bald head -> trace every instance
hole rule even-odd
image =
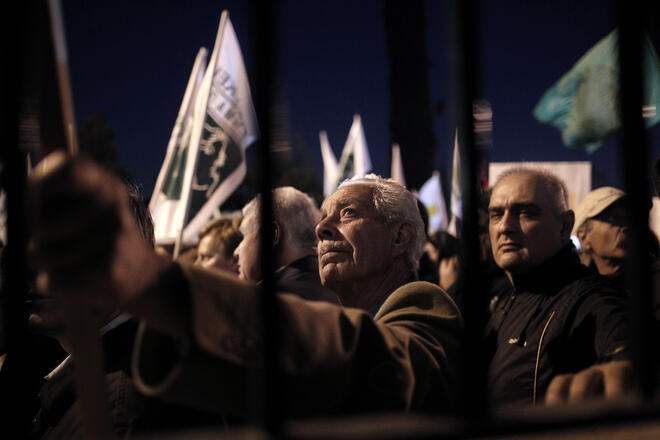
[[[548,172],[528,169],[517,169],[507,173],[500,178],[493,189],[489,206],[489,231],[495,263],[509,275],[526,272],[543,263],[556,254],[568,243],[574,219],[572,211],[568,210],[568,204],[566,187],[560,179]]]

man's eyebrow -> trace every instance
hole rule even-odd
[[[512,207],[518,210],[527,209],[536,210],[540,211],[541,207],[537,204],[532,202],[523,202],[521,203],[516,203],[512,204]]]
[[[519,210],[528,209],[534,210],[541,211],[541,207],[537,204],[533,202],[516,202],[518,203],[513,203],[509,205],[492,205],[488,207],[488,211],[490,212],[494,211],[503,210],[507,208],[515,210]]]

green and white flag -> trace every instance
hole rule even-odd
[[[153,220],[156,244],[171,244],[175,242],[181,230],[181,218],[185,215],[186,201],[182,197],[183,180],[191,149],[190,141],[194,119],[194,107],[206,67],[207,51],[204,47],[199,49],[193,67],[167,148],[165,159],[159,173],[149,205]]]
[[[327,198],[333,193],[336,188],[337,176],[337,171],[338,167],[337,160],[328,141],[327,133],[321,130],[319,134],[322,157],[324,168],[324,197]]]
[[[353,122],[341,155],[338,167],[335,188],[343,181],[354,176],[366,174],[372,170],[372,166],[365,135],[361,120],[360,115],[356,114],[353,119]]]
[[[213,52],[201,83],[199,93],[195,102],[193,124],[186,166],[183,178],[181,199],[186,201],[187,210],[177,212],[174,220],[181,231],[181,242],[186,243],[197,243],[198,233],[212,217],[214,213],[242,182],[246,174],[245,149],[258,138],[258,130],[255,111],[253,107],[249,84],[239,44],[227,11],[223,11]]]
[[[580,60],[549,89],[543,95],[534,110],[534,116],[540,122],[552,125],[560,131],[563,143],[568,147],[583,147],[591,153],[601,146],[604,140],[621,128],[619,96],[618,31],[614,30],[590,49]],[[660,122],[660,113],[655,110],[660,104],[660,66],[657,55],[648,38],[645,36],[642,52],[642,68],[644,75],[643,116],[646,128]]]
[[[183,196],[190,201],[182,237],[183,243],[195,243],[199,232],[211,218],[213,214],[236,189],[244,179],[246,174],[245,149],[258,138],[258,127],[245,66],[239,44],[226,9],[222,14],[214,49],[205,74],[196,106],[195,123],[191,140],[192,144],[198,146],[199,151],[196,158],[194,170],[187,170],[187,176],[192,184],[183,186],[190,193]]]

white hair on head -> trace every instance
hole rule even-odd
[[[559,215],[569,210],[569,204],[568,191],[566,185],[563,180],[553,173],[544,169],[527,166],[520,166],[506,170],[500,175],[492,188],[495,189],[500,182],[509,177],[514,175],[525,174],[531,175],[537,177],[542,183],[544,187],[552,197],[555,213]]]
[[[338,188],[351,185],[366,185],[373,188],[373,202],[375,207],[387,224],[407,223],[413,226],[415,235],[411,244],[405,253],[406,261],[411,271],[416,272],[419,266],[419,261],[423,253],[424,244],[426,239],[423,221],[415,198],[410,191],[393,179],[388,179],[372,173],[365,175],[359,175],[343,181]]]
[[[273,220],[279,224],[289,235],[293,240],[293,244],[303,248],[308,248],[316,246],[316,239],[315,228],[320,218],[320,213],[313,199],[308,195],[290,186],[274,188],[272,192],[272,200]],[[244,223],[255,221],[255,225],[259,225],[259,218],[261,203],[261,197],[256,195],[242,210]]]

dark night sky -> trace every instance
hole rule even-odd
[[[250,51],[251,22],[245,1],[203,1],[187,2],[63,0],[74,99],[79,127],[87,115],[105,109],[117,136],[119,161],[133,173],[147,196],[151,194],[197,50],[202,45],[212,50],[221,10],[228,9],[246,60],[249,77],[253,63]],[[601,2],[499,0],[480,4],[483,91],[494,110],[493,148],[487,153],[491,161],[542,160],[592,160],[594,167],[593,185],[619,184],[617,141],[610,141],[593,155],[563,147],[558,131],[535,121],[531,113],[540,96],[594,44],[614,28],[612,10]],[[341,152],[354,113],[361,113],[375,171],[389,176],[389,120],[388,71],[381,5],[379,0],[318,2],[286,1],[281,10],[282,45],[280,58],[285,97],[289,108],[289,136],[300,135],[316,158],[321,180],[321,164],[317,132],[325,128],[337,157]],[[445,2],[430,1],[427,20],[432,101],[448,101],[449,97]],[[448,179],[454,135],[447,114],[435,114],[436,155],[435,164]],[[651,160],[660,157],[660,147],[652,141]],[[650,132],[659,140],[657,127]]]

